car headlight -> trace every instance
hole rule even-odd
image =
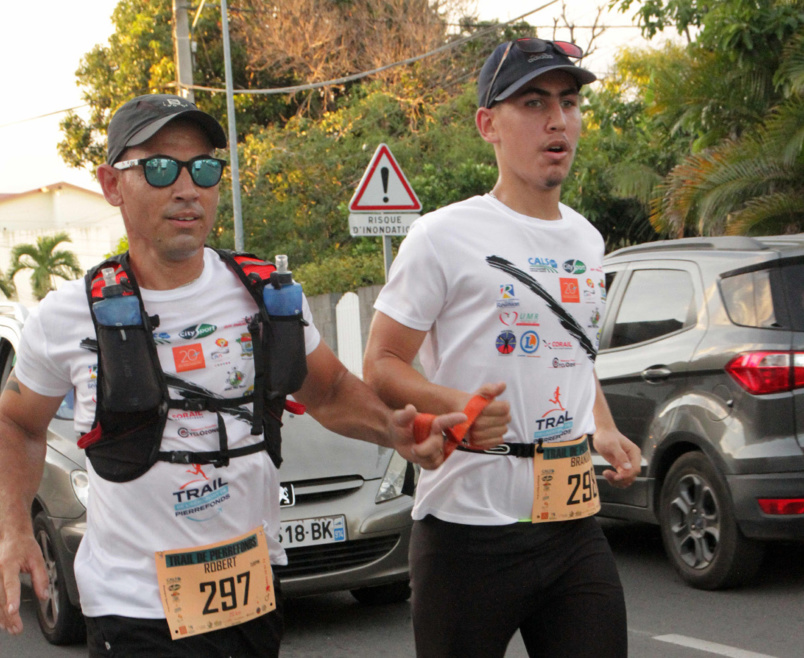
[[[409,463],[395,451],[394,452],[387,468],[375,499],[375,503],[391,500],[403,495],[403,489],[409,465],[411,468],[411,476],[413,479],[412,485],[414,486],[418,479],[420,467]]]
[[[89,480],[86,471],[82,470],[73,470],[70,474],[71,484],[75,495],[84,507],[87,508],[88,503],[89,485]]]

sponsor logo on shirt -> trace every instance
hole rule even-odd
[[[575,367],[576,363],[575,360],[569,359],[560,359],[557,357],[552,358],[551,367],[554,368],[562,368]]]
[[[213,518],[222,512],[221,504],[230,498],[229,484],[219,477],[211,479],[205,474],[201,465],[194,464],[193,469],[185,471],[192,477],[172,494],[175,500],[174,507],[174,513],[176,517],[184,517],[197,522],[203,522]]]
[[[573,344],[571,340],[548,340],[544,342],[544,343],[547,348],[553,350],[564,350],[573,349]]]
[[[501,284],[499,287],[499,293],[500,299],[497,300],[496,304],[498,308],[503,308],[519,306],[519,301],[516,297],[514,291],[514,284]]]
[[[236,341],[240,346],[242,351],[241,356],[244,358],[253,358],[253,347],[252,338],[250,333],[242,333],[240,337]]]
[[[191,326],[179,332],[179,336],[184,339],[190,340],[198,338],[203,338],[213,333],[217,330],[217,326],[209,324],[204,323]]]
[[[202,347],[200,343],[195,343],[172,348],[175,366],[177,372],[184,372],[198,369],[202,369],[206,367],[203,351]]]
[[[574,259],[570,259],[563,263],[562,268],[566,273],[571,274],[582,274],[586,272],[586,265],[582,261]]]
[[[557,387],[552,398],[547,401],[551,404],[551,408],[535,421],[536,429],[533,434],[533,440],[557,440],[571,434],[573,425],[573,418],[568,411],[563,405],[561,401],[560,387]]]
[[[166,344],[170,343],[171,335],[166,332],[163,331],[159,332],[153,332],[153,336],[154,340],[157,345],[162,344]]]
[[[499,353],[505,355],[511,354],[514,350],[516,346],[516,335],[511,331],[506,330],[499,334],[496,340],[496,348]]]
[[[564,303],[580,303],[580,292],[577,279],[573,278],[565,278],[563,277],[559,279],[561,292],[561,301]]]
[[[540,340],[538,334],[534,331],[530,330],[525,332],[520,338],[519,344],[522,352],[527,356],[534,356],[540,345]]]
[[[553,259],[548,258],[530,257],[528,261],[530,271],[536,272],[558,273],[558,263]]]

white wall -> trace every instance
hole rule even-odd
[[[123,221],[118,209],[109,205],[101,194],[65,183],[61,183],[0,199],[0,267],[5,272],[10,265],[12,248],[20,244],[36,244],[37,238],[65,231],[72,241],[60,244],[57,248],[72,251],[85,270],[100,262],[105,255],[115,250],[118,242],[125,234]],[[19,301],[29,307],[38,304],[31,291],[30,274],[23,269],[15,278]],[[56,287],[63,281],[57,279]]]

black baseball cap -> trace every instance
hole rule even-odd
[[[563,70],[574,76],[580,86],[594,82],[597,78],[592,72],[576,65],[571,61],[570,57],[578,58],[583,56],[583,51],[574,44],[558,41],[554,42],[535,38],[524,38],[500,44],[487,59],[478,77],[478,107],[490,107],[495,103],[506,99],[531,80],[549,71],[556,70]]]
[[[227,144],[226,134],[218,121],[210,115],[198,109],[195,104],[181,97],[167,94],[149,94],[137,97],[127,102],[116,111],[109,125],[107,133],[107,164],[115,164],[126,148],[144,143],[171,121],[178,118],[193,121],[201,127],[216,148],[225,148]]]

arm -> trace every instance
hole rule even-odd
[[[630,486],[639,474],[641,470],[641,452],[639,447],[622,434],[617,429],[599,381],[595,373],[596,396],[593,411],[596,429],[593,439],[594,449],[613,466],[614,470],[608,469],[602,473],[611,485],[622,488]]]
[[[46,435],[48,423],[56,412],[61,401],[60,397],[47,397],[35,393],[18,381],[12,371],[5,389],[0,397],[0,588],[0,627],[12,634],[22,633],[22,622],[19,614],[20,600],[20,572],[30,573],[35,592],[40,599],[46,599],[48,578],[40,549],[34,538],[30,512],[42,475],[46,451]]]
[[[410,404],[397,411],[393,411],[362,381],[349,372],[325,343],[321,342],[315,350],[307,356],[308,373],[301,390],[294,394],[294,398],[306,406],[311,416],[327,428],[342,435],[374,443],[397,450],[407,460],[429,469],[438,467],[444,460],[442,430],[467,420],[463,413],[449,413],[439,416],[433,424],[430,436],[424,443],[415,444],[413,436],[413,422],[417,410]]]
[[[421,411],[439,414],[463,409],[474,394],[479,394],[492,399],[473,425],[469,435],[472,445],[483,448],[489,448],[500,443],[510,421],[510,405],[507,401],[493,400],[505,390],[505,383],[486,384],[477,391],[472,393],[433,384],[413,368],[412,363],[427,333],[404,326],[381,312],[376,312],[372,324],[364,358],[364,376],[366,381],[387,404],[397,407],[406,402],[412,403]]]

